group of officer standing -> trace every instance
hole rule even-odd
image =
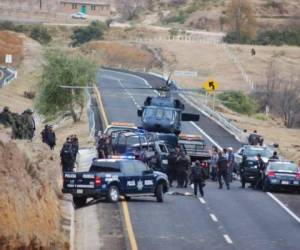
[[[6,127],[10,127],[12,130],[12,138],[15,139],[27,139],[32,140],[34,136],[34,133],[36,129],[35,122],[33,116],[33,110],[29,109],[24,110],[24,112],[20,114],[11,112],[9,108],[10,107],[5,106],[0,114],[0,124],[2,124]]]

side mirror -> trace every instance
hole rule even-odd
[[[200,117],[199,115],[195,114],[187,113],[183,113],[181,116],[181,120],[184,121],[199,121]]]
[[[143,114],[143,109],[138,109],[137,112],[138,117],[141,117]]]
[[[153,174],[153,170],[145,170],[141,173],[144,175],[148,175]]]

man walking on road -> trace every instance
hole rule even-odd
[[[233,148],[232,147],[228,147],[228,181],[231,182],[232,182],[233,178],[233,173],[235,161],[234,160]]]
[[[191,173],[191,178],[194,185],[194,194],[196,198],[197,196],[197,190],[199,186],[199,191],[202,198],[204,195],[203,189],[204,185],[205,175],[203,168],[201,166],[199,161],[196,161],[192,168]]]
[[[223,156],[221,152],[219,152],[219,158],[217,162],[217,173],[219,185],[219,189],[222,189],[223,186],[222,177],[227,187],[227,189],[231,189],[230,188],[227,176],[228,170],[228,160]]]

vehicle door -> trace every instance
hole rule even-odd
[[[140,161],[134,161],[135,167],[135,169],[139,176],[137,182],[137,189],[139,193],[153,193],[156,184],[153,170],[150,170],[147,165],[146,165]]]
[[[136,172],[136,168],[134,163],[135,161],[133,160],[131,161],[124,161],[121,163],[121,167],[123,175],[122,185],[124,189],[124,192],[130,194],[138,193],[141,186],[141,183],[140,184],[139,180],[141,181],[141,176],[137,170]]]
[[[160,159],[160,163],[159,170],[165,172],[167,171],[168,163],[168,158],[169,152],[167,147],[164,142],[156,142],[155,145],[155,150],[159,153]]]

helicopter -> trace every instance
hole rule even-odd
[[[153,89],[158,91],[158,96],[152,97],[148,96],[144,102],[144,106],[137,110],[137,115],[141,117],[142,127],[148,131],[152,132],[169,133],[173,133],[179,135],[181,131],[181,121],[199,121],[200,117],[198,114],[187,113],[183,113],[185,106],[179,99],[175,99],[172,95],[172,93],[178,92],[182,91],[177,89],[170,79],[171,74],[170,74],[164,85],[158,88],[154,88],[150,87],[145,89]],[[183,91],[194,91],[192,90],[182,90]]]

